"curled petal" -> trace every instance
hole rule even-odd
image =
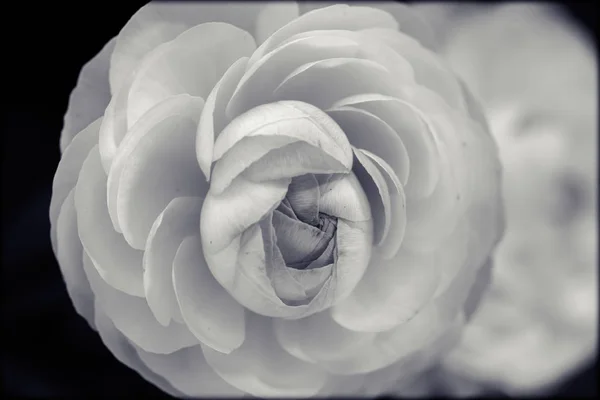
[[[433,297],[439,281],[439,273],[436,267],[434,257],[428,254],[410,253],[406,250],[402,250],[393,260],[384,260],[377,256],[373,257],[371,265],[367,270],[364,276],[350,296],[344,301],[333,307],[332,314],[334,320],[345,328],[363,332],[381,332],[392,328],[409,320]]]
[[[94,327],[94,297],[87,278],[83,269],[82,260],[83,252],[81,243],[78,236],[75,206],[74,201],[74,190],[71,191],[63,203],[56,224],[56,233],[58,240],[57,244],[56,255],[68,293],[77,312],[87,320],[90,326]]]
[[[157,354],[146,352],[137,347],[136,350],[139,357],[150,370],[162,377],[177,390],[181,392],[186,396],[197,397],[215,396],[222,397],[241,397],[244,393],[222,380],[206,362],[204,355],[200,346],[195,346],[183,349],[168,355]]]
[[[320,196],[319,204],[321,212],[332,216],[355,222],[371,221],[371,213],[368,199],[354,173],[347,174],[337,174],[324,183],[320,187]]]
[[[300,220],[306,223],[313,224],[318,222],[319,206],[318,202],[320,195],[318,182],[313,174],[306,174],[293,178],[288,188],[288,192],[286,196],[294,213],[298,218]]]
[[[259,14],[256,23],[255,37],[258,43],[260,44],[267,40],[271,35],[282,27],[288,24],[299,16],[299,9],[296,2],[285,2],[281,3],[269,3]]]
[[[144,125],[139,127],[139,139],[129,141],[120,148],[118,158],[122,161],[109,178],[109,197],[116,187],[115,205],[117,220],[123,232],[123,236],[133,248],[144,249],[148,234],[154,221],[159,214],[173,198],[181,196],[202,196],[206,193],[208,184],[202,179],[197,179],[201,172],[198,165],[194,149],[199,107],[203,102],[198,99],[190,98],[185,114],[163,116],[161,119],[154,115],[146,120],[139,120]]]
[[[83,261],[83,266],[97,303],[101,306],[102,310],[112,321],[117,329],[131,341],[146,351],[162,354],[168,354],[183,348],[199,344],[197,340],[184,325],[173,322],[165,328],[157,322],[144,299],[127,295],[115,289],[106,283],[99,275],[88,256],[84,252]]]
[[[70,95],[66,113],[64,117],[64,123],[60,138],[60,145],[61,153],[63,153],[74,137],[95,120],[101,117],[109,103],[111,98],[110,88],[108,82],[108,74],[110,62],[110,56],[115,46],[116,40],[114,37],[103,47],[101,51],[82,67],[75,87]]]
[[[274,91],[272,98],[276,100],[296,100],[311,104],[322,109],[327,109],[341,99],[349,96],[367,92],[374,92],[386,95],[394,95],[400,92],[401,81],[387,69],[377,62],[366,59],[356,58],[330,58],[301,65],[289,74]]]
[[[258,48],[251,58],[249,64],[252,65],[265,55],[274,49],[285,40],[294,35],[304,32],[315,30],[327,29],[336,30],[358,30],[376,27],[396,29],[398,25],[395,19],[387,13],[380,10],[368,7],[357,7],[345,5],[335,5],[325,8],[316,10],[306,13],[294,20],[277,31]]]
[[[229,24],[214,22],[199,25],[189,29],[173,40],[160,46],[148,54],[139,64],[129,91],[127,103],[127,123],[130,128],[147,111],[161,101],[170,96],[184,94],[206,98],[214,86],[230,66],[241,57],[249,56],[255,50],[255,43],[253,38],[249,33]]]
[[[244,309],[222,288],[212,275],[206,264],[202,252],[200,236],[189,236],[181,242],[173,263],[173,282],[177,298],[183,318],[192,332],[203,344],[223,353],[229,353],[242,345],[245,335]]]
[[[410,163],[409,154],[402,140],[390,126],[383,120],[371,113],[354,107],[345,106],[328,110],[327,113],[337,122],[347,135],[350,142],[355,147],[367,150],[383,159],[392,167],[402,184],[406,185],[409,178],[410,168]]]
[[[363,110],[376,116],[387,123],[401,139],[408,153],[411,157],[410,168],[411,179],[409,179],[405,188],[407,196],[420,198],[430,195],[434,189],[439,179],[439,167],[436,159],[437,155],[436,142],[430,127],[426,122],[425,115],[408,102],[393,97],[376,94],[363,94],[343,99],[336,103],[333,108],[340,108],[348,106]]]
[[[248,312],[246,339],[240,348],[229,354],[220,353],[205,346],[202,346],[207,362],[221,378],[237,388],[257,397],[307,397],[315,395],[326,382],[327,374],[315,365],[304,362],[290,355],[280,347],[274,334],[271,319],[254,314]]]
[[[200,117],[196,141],[196,152],[199,165],[207,180],[210,180],[213,155],[214,141],[228,121],[225,115],[225,109],[240,79],[244,73],[248,59],[247,57],[242,57],[230,66],[221,79],[215,86],[210,93],[202,110]]]
[[[114,230],[109,216],[106,200],[106,176],[102,167],[97,145],[90,152],[82,166],[75,190],[75,204],[77,211],[77,223],[79,234],[83,247],[104,280],[115,288],[133,296],[144,297],[142,270],[142,252],[131,248],[120,234]]]
[[[406,198],[403,187],[400,181],[389,164],[379,157],[363,149],[356,151],[361,154],[367,164],[369,164],[378,169],[387,187],[390,198],[389,209],[385,212],[390,214],[390,225],[386,235],[382,238],[382,242],[378,245],[381,256],[385,259],[389,259],[395,256],[399,250],[402,244],[406,229],[407,220],[406,213]]]
[[[298,102],[286,101],[259,106],[243,114],[230,123],[219,136],[215,144],[213,160],[219,160],[214,169],[211,184],[211,192],[220,193],[243,171],[252,166],[248,176],[256,176],[261,173],[264,179],[272,179],[292,177],[298,173],[282,173],[278,176],[264,176],[269,173],[277,173],[278,169],[264,169],[265,165],[273,162],[278,159],[285,162],[290,155],[296,155],[296,162],[287,161],[291,169],[300,164],[300,170],[316,165],[315,169],[325,168],[327,173],[331,168],[336,172],[344,172],[350,168],[352,161],[350,146],[342,130],[325,113],[310,105]],[[295,145],[296,151],[283,147],[287,145]],[[258,165],[251,166],[263,158]],[[319,159],[323,161],[319,164],[315,162]],[[315,147],[311,151],[307,146]],[[281,152],[272,151],[281,148]],[[308,170],[304,172],[320,172]]]
[[[170,202],[155,220],[148,235],[143,258],[145,296],[151,310],[159,323],[166,327],[172,318],[177,322],[182,323],[183,321],[178,303],[174,292],[172,275],[173,267],[173,261],[180,244],[185,238],[200,233],[198,224],[203,198],[199,197],[177,197]]]
[[[49,214],[51,226],[51,240],[53,249],[56,254],[57,249],[56,226],[62,205],[69,194],[76,184],[78,179],[81,168],[91,149],[97,144],[99,128],[102,120],[98,119],[78,134],[64,150],[53,179],[52,188],[52,195]]]
[[[122,85],[127,76],[147,53],[160,45],[173,39],[186,30],[200,24],[210,22],[222,22],[236,26],[248,32],[253,33],[255,28],[256,18],[268,3],[257,2],[241,3],[224,3],[176,2],[167,3],[151,2],[138,10],[120,31],[117,40],[116,46],[111,58],[110,79],[111,93],[115,93]]]

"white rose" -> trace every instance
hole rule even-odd
[[[502,230],[498,153],[479,108],[464,86],[426,46],[433,44],[429,28],[405,5],[392,3],[361,5],[297,5],[293,3],[155,3],[141,8],[119,33],[83,70],[70,102],[61,139],[62,158],[55,176],[51,208],[52,242],[74,305],[97,331],[115,356],[165,391],[180,396],[301,396],[381,393],[399,379],[408,381],[456,342],[466,314],[471,313],[490,275],[489,255]]]
[[[459,393],[473,395],[492,387],[517,396],[550,391],[592,359],[597,352],[598,303],[597,256],[597,61],[594,51],[581,32],[566,19],[560,9],[530,4],[512,4],[496,7],[450,8],[438,5],[428,5],[430,18],[436,11],[438,24],[446,40],[443,52],[454,68],[482,98],[492,131],[498,142],[501,160],[505,170],[503,186],[507,223],[506,234],[496,250],[493,283],[458,346],[444,362],[441,377],[447,387]]]

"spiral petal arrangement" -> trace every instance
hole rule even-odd
[[[66,124],[82,105],[72,99],[61,144],[64,152],[56,173],[51,211],[53,245],[75,307],[98,331],[115,356],[166,391],[179,396],[239,395],[300,397],[382,392],[399,379],[410,380],[453,344],[489,275],[489,255],[503,230],[498,153],[478,106],[459,79],[427,47],[432,39],[407,5],[307,5],[263,3],[235,4],[156,3],[140,8],[119,34],[90,64],[110,72],[102,77],[111,94],[100,113],[89,113],[89,126],[73,136],[84,120]]]

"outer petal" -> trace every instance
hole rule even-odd
[[[98,119],[81,132],[67,147],[64,151],[54,176],[52,187],[52,196],[50,206],[51,240],[54,252],[57,252],[56,226],[57,220],[63,203],[77,182],[81,168],[91,149],[97,144],[99,128],[102,120]]]
[[[61,132],[60,143],[61,154],[77,134],[94,121],[102,116],[111,98],[110,88],[108,82],[108,74],[110,62],[110,56],[115,46],[116,40],[114,37],[107,43],[97,55],[84,65],[80,73],[76,86],[73,90],[70,95],[67,111],[64,117],[64,125]]]
[[[96,301],[95,308],[95,323],[102,341],[115,357],[121,362],[137,372],[145,379],[149,382],[157,386],[162,390],[175,397],[179,397],[183,394],[174,389],[162,376],[158,375],[149,369],[139,357],[134,346],[130,343],[116,327],[112,321],[104,313],[102,308]]]
[[[106,176],[102,167],[97,145],[90,152],[82,166],[75,190],[75,204],[77,211],[78,230],[83,247],[93,262],[94,267],[97,268],[102,277],[114,287],[130,295],[144,297],[142,270],[142,253],[131,248],[126,242],[123,237],[114,230],[111,223],[106,202]]]
[[[141,60],[130,87],[127,102],[127,124],[130,128],[144,113],[167,97],[180,94],[187,94],[205,99],[227,69],[238,59],[252,54],[256,46],[253,37],[248,33],[232,25],[222,23],[212,22],[195,26],[187,30],[171,41],[156,48]]]
[[[206,362],[204,355],[200,346],[195,346],[179,350],[169,355],[156,354],[146,352],[136,346],[136,350],[139,357],[146,366],[152,371],[162,377],[175,388],[180,391],[186,396],[197,397],[217,396],[218,397],[242,397],[244,393],[222,380]]]
[[[78,236],[76,214],[74,200],[74,190],[71,191],[63,203],[57,222],[56,231],[58,239],[57,246],[56,255],[67,290],[77,312],[87,320],[90,325],[94,328],[94,295],[90,287],[87,277],[84,272],[82,262],[82,246]]]
[[[114,51],[111,58],[110,81],[111,92],[114,94],[123,83],[130,71],[134,70],[139,61],[150,51],[161,44],[173,39],[186,30],[201,23],[212,22],[222,22],[231,24],[253,34],[258,15],[269,4],[260,2],[232,3],[170,2],[152,2],[138,10],[121,30],[118,36]]]
[[[273,332],[272,320],[255,314],[248,313],[247,337],[244,343],[240,348],[229,354],[223,354],[204,346],[202,348],[208,364],[226,381],[237,388],[257,397],[309,397],[315,395],[327,381],[327,373],[316,366],[299,360],[286,352],[280,347]]]
[[[172,322],[168,327],[164,327],[157,322],[144,299],[126,295],[104,282],[92,264],[85,252],[83,258],[84,269],[96,298],[97,303],[105,314],[112,320],[118,330],[130,340],[146,351],[163,354],[171,353],[180,349],[198,344],[197,340],[184,325]]]

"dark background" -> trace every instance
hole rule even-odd
[[[73,309],[50,246],[48,213],[53,175],[59,160],[59,137],[70,92],[75,85],[81,66],[95,55],[109,39],[115,35],[142,3],[122,2],[118,5],[98,2],[51,2],[43,3],[23,2],[22,9],[16,9],[13,2],[3,7],[3,67],[9,67],[3,73],[2,158],[2,214],[1,323],[2,389],[6,395],[24,397],[161,397],[168,397],[115,359],[102,343],[98,336]],[[594,396],[598,393],[594,367],[590,367],[558,389],[557,395]],[[597,16],[592,2],[563,4],[573,18],[596,39]]]

